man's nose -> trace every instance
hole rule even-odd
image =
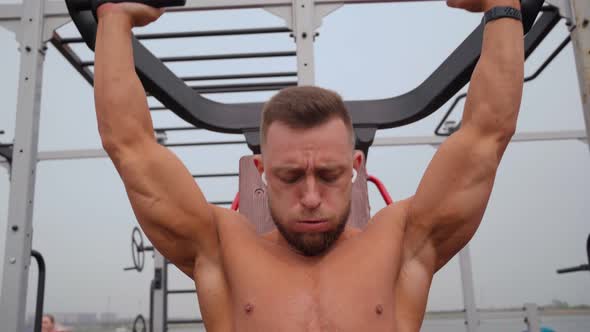
[[[305,208],[310,209],[315,209],[319,207],[321,203],[321,197],[317,183],[316,179],[312,176],[308,176],[305,181],[301,203]]]

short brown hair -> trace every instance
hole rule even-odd
[[[333,91],[317,87],[307,86],[302,87],[293,87],[284,89],[277,94],[266,103],[263,109],[260,130],[261,140],[261,144],[265,143],[269,126],[276,121],[281,122],[294,129],[306,129],[315,127],[321,125],[334,118],[338,118],[342,120],[350,133],[351,143],[354,147],[354,132],[351,118],[340,95]]]

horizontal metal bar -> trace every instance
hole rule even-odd
[[[158,59],[164,63],[171,62],[184,62],[201,61],[220,60],[243,59],[260,58],[283,57],[287,57],[296,56],[296,51],[283,51],[281,52],[268,52],[246,53],[220,54],[197,56],[183,56],[163,57]],[[85,67],[94,65],[94,61],[82,61],[81,66]]]
[[[104,150],[100,149],[95,149],[91,150],[75,150],[55,151],[51,151],[39,152],[38,157],[40,161],[63,160],[87,159],[104,158],[108,158],[108,154]]]
[[[80,65],[82,61],[76,53],[72,50],[70,46],[62,43],[62,38],[58,33],[54,31],[52,39],[50,41],[54,46],[62,55],[81,75],[88,83],[92,86],[94,82],[94,75],[88,67],[84,67]]]
[[[283,57],[287,57],[296,56],[296,51],[281,51],[279,52],[266,52],[244,53],[223,54],[219,54],[198,56],[179,56],[167,57],[159,58],[163,62],[178,62],[197,61],[220,60],[241,59],[260,58]]]
[[[513,137],[512,142],[558,141],[571,140],[587,141],[587,136],[585,130],[571,130],[569,131],[550,131],[523,133],[518,133]],[[405,137],[379,137],[375,139],[373,146],[380,147],[431,145],[440,145],[447,137],[425,136],[407,136]],[[57,151],[50,151],[40,152],[38,156],[39,161],[98,158],[107,158],[108,156],[104,150],[96,149],[98,150],[79,150]],[[215,145],[244,144],[247,142],[243,141],[229,141],[231,142],[189,143],[178,144],[178,146],[192,146]]]
[[[207,203],[210,203],[208,204],[217,205],[232,205],[233,203],[233,201],[212,201]]]
[[[562,131],[542,132],[520,133],[515,134],[511,141],[514,142],[528,142],[541,141],[564,140],[587,140],[587,136],[584,130],[577,130],[575,131]],[[447,137],[429,136],[414,136],[412,137],[381,137],[376,138],[372,146],[377,147],[406,146],[433,145],[438,145],[445,141]]]
[[[189,147],[206,146],[210,146],[229,145],[233,145],[246,144],[246,141],[242,140],[238,141],[230,141],[210,142],[206,142],[184,143],[179,143],[165,144],[166,147]]]
[[[166,321],[168,325],[173,325],[192,324],[202,324],[204,320],[200,319],[192,319],[194,320],[188,319],[170,319]]]
[[[287,77],[296,77],[298,72],[276,72],[274,73],[251,73],[243,74],[225,75],[203,76],[191,76],[179,77],[185,81],[196,81],[219,80],[247,79],[260,78],[264,78]]]
[[[138,34],[135,34],[135,37],[140,40],[150,40],[163,39],[182,38],[204,37],[223,36],[248,35],[262,34],[287,33],[292,31],[286,27],[270,27],[268,28],[235,29],[223,30],[197,31],[171,32]],[[85,41],[80,37],[71,37],[67,38],[62,38],[61,42],[66,44],[69,43],[82,43]]]
[[[224,93],[237,92],[244,92],[267,91],[274,91],[283,89],[288,87],[297,86],[297,82],[293,81],[294,82],[281,82],[261,83],[239,84],[218,85],[204,86],[190,86],[193,90],[197,91],[202,94]]]
[[[198,130],[202,130],[202,128],[194,127],[163,127],[161,128],[155,128],[154,131],[157,132],[161,132],[180,131],[187,131]]]
[[[445,1],[443,0],[388,0],[390,1],[384,0],[316,0],[315,2],[316,6],[328,5],[341,4],[370,4],[385,3],[408,2],[430,2]],[[198,0],[187,0],[190,1],[200,1]]]
[[[240,9],[272,7],[289,7],[293,4],[292,0],[188,0],[186,6],[182,7],[169,8],[169,11],[190,11],[236,9]],[[325,5],[344,4],[383,3],[402,2],[409,2],[413,0],[410,0],[341,0],[318,0],[320,1],[315,1],[316,7]],[[442,1],[440,0],[414,0],[414,2],[433,1]]]
[[[182,290],[168,290],[167,293],[170,294],[191,294],[196,292],[196,290],[194,289],[186,289]]]
[[[159,111],[170,110],[166,107],[162,106],[156,106],[152,107],[149,107],[149,110],[152,111]]]
[[[207,174],[193,175],[193,178],[197,179],[198,178],[213,178],[232,177],[238,177],[239,175],[239,173],[219,173],[217,174]]]
[[[0,22],[3,21],[20,21],[23,11],[22,4],[2,4],[4,5],[0,5]]]
[[[168,11],[192,11],[213,10],[236,9],[245,9],[267,7],[284,7],[292,5],[292,0],[203,0],[205,1],[197,0],[187,0],[187,4],[183,7],[173,8],[168,9]]]
[[[521,133],[514,135],[511,141],[514,142],[530,142],[541,141],[564,140],[587,140],[587,135],[585,131],[581,130],[572,131],[534,132],[528,132]]]
[[[557,273],[560,274],[570,273],[577,272],[586,271],[590,271],[590,265],[586,264],[575,267],[565,268],[557,270]]]
[[[493,310],[479,309],[478,312],[479,319],[482,321],[491,321],[497,319],[512,319],[525,318],[526,314],[525,310],[520,310],[516,309],[512,310]],[[465,314],[464,312],[454,311],[442,311],[444,312],[436,311],[426,312],[424,320],[430,322],[448,319],[450,317],[464,318]],[[543,308],[539,308],[540,313],[543,314]]]
[[[0,4],[0,21],[20,21],[22,13],[23,13],[22,4],[18,3],[13,4]],[[60,17],[66,18],[70,16],[65,5],[65,1],[46,1],[45,8],[45,18]]]

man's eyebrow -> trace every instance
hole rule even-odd
[[[304,171],[304,167],[298,166],[275,166],[270,168],[273,173],[293,172],[302,171]]]
[[[346,165],[339,163],[332,163],[334,164],[329,164],[321,165],[315,168],[319,171],[338,171],[343,170],[347,168]]]
[[[315,167],[315,172],[337,172],[346,169],[346,166],[341,164],[326,164],[328,165],[323,165]],[[277,166],[271,168],[271,171],[276,174],[277,173],[304,172],[305,168],[300,166]]]

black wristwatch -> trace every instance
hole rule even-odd
[[[510,18],[515,19],[522,22],[522,15],[521,11],[515,8],[511,7],[505,7],[499,6],[491,9],[486,12],[483,19],[484,25],[494,20],[502,18]]]

